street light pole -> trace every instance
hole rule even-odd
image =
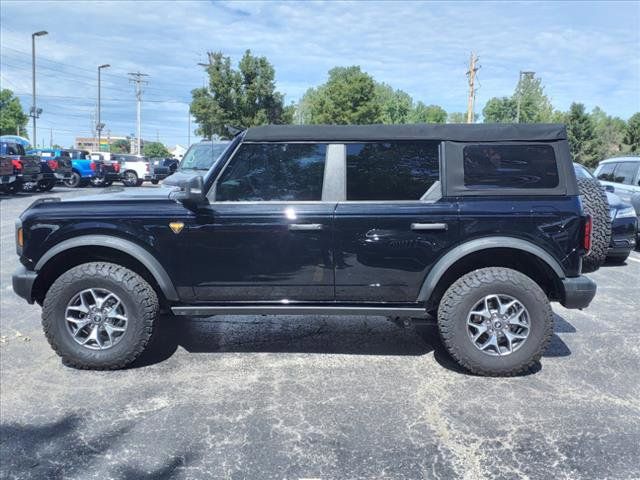
[[[110,67],[109,64],[98,65],[98,92],[97,115],[97,123],[96,128],[97,132],[98,142],[97,150],[101,152],[101,132],[104,125],[101,122],[101,69]]]
[[[43,36],[49,33],[46,31],[39,31],[32,34],[32,106],[30,114],[33,120],[33,142],[37,143],[37,139],[36,120],[40,113],[37,109],[36,94],[36,84],[35,45],[35,38],[39,36]]]
[[[519,79],[517,87],[517,110],[516,123],[520,123],[521,103],[522,92],[522,88],[521,84],[523,76],[532,76],[536,73],[532,71],[519,71]]]

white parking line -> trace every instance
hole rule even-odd
[[[636,258],[635,257],[630,255],[628,258],[628,260],[632,260],[631,261],[640,263],[640,259]]]

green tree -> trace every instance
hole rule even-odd
[[[20,135],[28,138],[26,127],[28,120],[28,116],[24,113],[19,99],[13,95],[12,91],[8,89],[2,89],[0,92],[0,135],[15,135],[19,132]]]
[[[448,123],[453,123],[451,124],[460,123],[466,123],[467,116],[466,113],[460,112],[450,112],[447,119]]]
[[[632,152],[640,152],[640,111],[631,116],[628,121],[626,126],[625,139],[625,143],[629,145]]]
[[[384,124],[403,124],[409,122],[411,117],[413,100],[409,94],[401,90],[394,90],[390,85],[383,83],[377,83],[375,86],[375,93],[376,101],[379,105],[380,111],[380,115],[377,121]]]
[[[315,124],[365,124],[376,123],[380,121],[381,109],[376,96],[376,86],[372,77],[361,70],[359,66],[337,67],[330,70],[328,81],[316,88],[309,89],[305,94],[301,103],[305,106],[307,123]]]
[[[144,156],[151,158],[156,157],[167,157],[171,155],[168,150],[162,143],[158,142],[146,142],[143,148],[143,152]]]
[[[485,105],[482,112],[484,121],[484,123],[514,123],[516,119],[517,106],[511,97],[492,97]]]
[[[553,108],[550,101],[544,92],[541,79],[537,78],[532,75],[523,75],[519,81],[511,97],[493,97],[486,103],[483,111],[484,123],[512,123],[517,121],[518,117],[518,103],[520,106],[520,115],[519,119],[520,123],[542,123],[551,121],[553,114]]]
[[[426,105],[419,100],[408,116],[411,123],[446,123],[447,119],[447,112],[441,107],[437,105]]]
[[[126,139],[118,139],[112,143],[110,147],[110,151],[114,153],[129,153],[130,151],[130,141]]]
[[[579,103],[572,103],[566,117],[568,139],[572,156],[576,162],[589,166],[596,166],[598,159],[599,144],[595,134],[595,127],[593,119],[585,110],[584,104]]]
[[[596,155],[598,160],[613,156],[620,153],[623,148],[623,143],[625,138],[626,124],[621,118],[609,116],[600,107],[595,107],[590,114],[594,124],[594,134],[597,140],[597,150]]]
[[[207,72],[209,76],[209,87],[193,89],[190,110],[199,126],[195,133],[210,139],[215,134],[223,137],[229,137],[226,125],[249,127],[257,125],[291,123],[294,109],[290,107],[284,108],[284,96],[275,90],[275,70],[265,57],[256,57],[247,49],[236,70],[232,67],[230,58],[225,56],[220,52],[209,52]]]

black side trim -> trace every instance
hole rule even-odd
[[[49,260],[58,254],[69,249],[84,246],[101,246],[115,249],[132,256],[146,267],[157,282],[166,298],[171,301],[178,301],[179,298],[170,277],[160,263],[151,253],[141,246],[133,242],[117,237],[105,235],[83,235],[62,242],[56,245],[46,252],[36,264],[35,270],[40,271]]]
[[[322,315],[374,315],[407,316],[426,317],[426,312],[424,308],[416,307],[380,307],[366,306],[362,307],[356,306],[310,305],[257,305],[213,305],[191,306],[180,306],[172,307],[172,311],[175,315],[186,316],[238,315],[261,315],[265,314],[276,315],[309,315],[313,314]]]
[[[425,302],[429,299],[439,280],[454,263],[466,256],[472,253],[483,250],[493,248],[510,248],[520,250],[532,254],[542,260],[552,269],[559,279],[563,279],[566,276],[559,262],[551,255],[540,247],[528,241],[512,237],[506,237],[496,236],[475,239],[457,246],[443,255],[432,268],[426,278],[421,288],[417,301],[420,302]]]
[[[582,309],[588,307],[595,296],[597,290],[597,286],[595,282],[586,276],[580,276],[578,277],[566,278],[561,281],[564,289],[564,297],[561,303],[565,308],[572,309]]]
[[[24,266],[20,265],[14,272],[12,276],[12,283],[14,292],[19,296],[27,301],[29,304],[33,304],[34,300],[32,294],[33,285],[37,277],[36,272],[27,270]]]

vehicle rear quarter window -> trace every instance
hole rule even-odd
[[[559,181],[558,172],[554,150],[550,145],[509,145],[478,144],[465,146],[463,152],[464,183],[466,188],[479,189],[511,188],[526,189],[545,189],[558,187]]]
[[[216,201],[320,201],[322,197],[322,188],[327,144],[323,144],[281,143],[270,143],[266,144],[243,144],[223,171],[217,183],[216,192]]]
[[[631,185],[634,184],[634,180],[638,169],[638,163],[632,162],[620,162],[615,169],[613,176],[613,182]]]
[[[397,200],[419,200],[424,194],[439,178],[439,155],[438,142],[376,142],[347,144],[346,148],[347,192],[347,200],[356,201]]]

